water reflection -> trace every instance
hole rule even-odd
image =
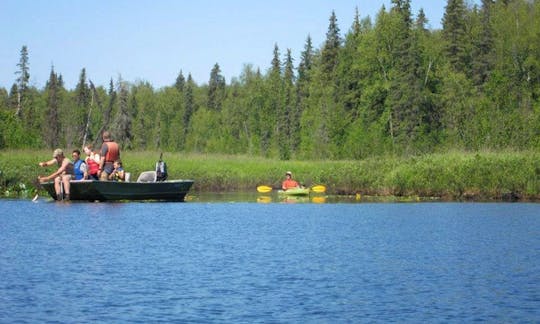
[[[195,192],[190,192],[185,199],[186,202],[254,202],[263,204],[274,203],[315,203],[319,204],[333,202],[340,202],[343,200],[336,198],[331,198],[327,195],[318,194],[306,196],[283,196],[273,193],[267,193],[263,194],[256,192],[227,192],[223,193]]]
[[[261,196],[257,197],[257,202],[260,203],[270,203],[272,202],[272,198],[269,196]]]
[[[211,203],[216,202],[251,202],[264,204],[273,203],[307,203],[320,204],[343,203],[356,203],[379,202],[416,202],[425,201],[429,202],[438,201],[441,199],[428,197],[424,198],[416,197],[372,196],[358,194],[352,195],[339,195],[317,194],[311,194],[308,196],[281,196],[274,192],[266,193],[260,193],[256,191],[250,192],[222,192],[216,193],[191,191],[185,198],[185,202],[207,202]]]
[[[314,203],[326,203],[326,196],[316,196],[312,197],[311,201]]]

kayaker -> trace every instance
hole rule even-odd
[[[292,173],[291,171],[287,171],[285,175],[286,175],[286,179],[282,182],[282,189],[285,191],[289,189],[298,188],[300,188],[300,186],[298,182],[292,179]]]

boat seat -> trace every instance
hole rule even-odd
[[[156,171],[143,171],[139,176],[137,180],[137,182],[156,182],[157,176],[157,175]]]

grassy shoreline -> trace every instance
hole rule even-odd
[[[474,153],[450,152],[442,154],[429,154],[412,157],[379,157],[356,161],[284,161],[246,156],[164,153],[164,159],[167,163],[170,179],[195,179],[193,191],[198,192],[242,191],[254,191],[257,186],[262,184],[278,187],[286,170],[292,171],[296,179],[305,185],[326,184],[328,194],[347,195],[414,197],[435,197],[444,200],[480,200],[540,201],[540,152],[480,152]],[[32,196],[36,191],[34,184],[38,174],[50,174],[55,168],[44,169],[37,166],[38,162],[50,159],[52,150],[2,150],[0,154],[0,197]],[[159,156],[159,152],[138,152],[126,151],[122,153],[125,170],[132,173],[132,179],[136,179],[139,173],[146,170],[152,170]]]

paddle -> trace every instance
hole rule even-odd
[[[272,191],[273,189],[272,187],[264,185],[262,185],[257,187],[257,191],[261,193],[267,193]]]
[[[322,185],[316,185],[311,187],[311,190],[316,193],[324,193],[326,190],[326,186]]]
[[[311,191],[315,192],[316,193],[324,193],[326,190],[326,186],[322,185],[316,185],[311,187]],[[274,189],[271,187],[266,185],[262,185],[257,187],[257,191],[261,193],[267,193],[272,191]]]

